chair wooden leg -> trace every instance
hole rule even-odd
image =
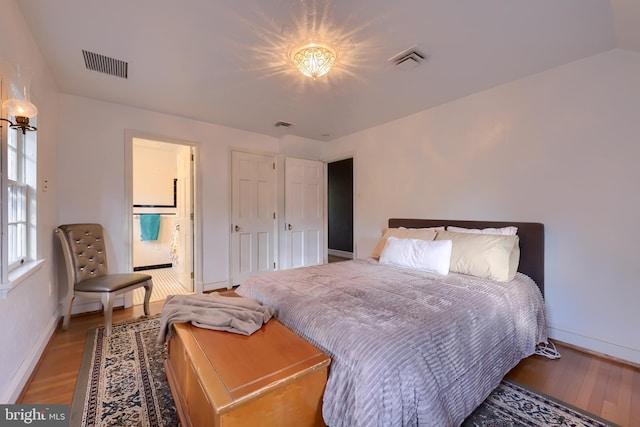
[[[75,296],[72,291],[68,291],[71,293],[69,294],[68,294],[64,304],[63,310],[63,314],[64,316],[63,321],[62,330],[66,331],[69,328],[71,312],[73,300],[74,300]]]
[[[106,336],[110,336],[112,328],[112,312],[113,308],[114,296],[110,293],[102,293],[102,299],[103,311],[105,319],[105,332]]]
[[[149,305],[153,287],[152,279],[148,280],[144,286],[145,288],[144,306],[144,312],[146,316],[150,316],[150,309]]]

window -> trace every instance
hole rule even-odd
[[[7,194],[8,202],[7,210],[8,266],[10,270],[24,263],[27,259],[27,242],[28,195],[28,186],[26,182],[26,160],[24,155],[25,143],[25,135],[18,131],[8,131],[7,140],[7,152],[8,190]]]
[[[37,177],[36,148],[37,132],[29,132],[24,133],[20,130],[11,129],[6,122],[2,122],[3,130],[2,135],[6,142],[3,146],[6,157],[6,169],[7,173],[3,180],[3,186],[6,190],[6,197],[3,197],[3,229],[6,239],[3,243],[2,260],[2,282],[7,283],[10,279],[11,272],[36,259],[35,236],[36,206],[35,190]],[[36,127],[35,118],[31,118],[30,123]],[[11,121],[15,122],[15,117],[8,117]]]

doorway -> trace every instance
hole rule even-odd
[[[131,259],[133,270],[150,274],[153,278],[154,287],[151,301],[160,301],[172,294],[186,294],[194,292],[194,227],[193,214],[194,210],[193,149],[191,145],[134,137],[131,141],[131,194],[132,202],[131,231],[132,238]],[[133,292],[133,305],[142,304],[143,292]]]
[[[327,179],[328,243],[328,258],[329,262],[341,261],[354,258],[353,229],[354,210],[353,195],[354,182],[353,175],[353,157],[341,160],[327,163]]]

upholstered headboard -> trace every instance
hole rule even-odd
[[[518,228],[518,234],[520,242],[520,259],[518,271],[528,276],[535,281],[544,296],[544,227],[543,223],[521,222],[487,221],[453,220],[427,219],[407,219],[393,218],[388,220],[389,228],[396,228],[400,227],[411,228],[421,228],[443,226],[452,226],[481,229],[484,228],[497,228],[509,226],[514,226]]]

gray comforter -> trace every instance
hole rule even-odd
[[[505,374],[523,358],[532,354],[537,343],[546,341],[547,337],[544,303],[535,282],[520,273],[508,284],[453,273],[444,276],[380,264],[372,258],[268,273],[252,277],[238,288],[237,293],[277,309],[276,318],[329,355],[332,360],[323,403],[323,418],[330,427],[349,426],[457,426],[478,406],[499,383]]]

